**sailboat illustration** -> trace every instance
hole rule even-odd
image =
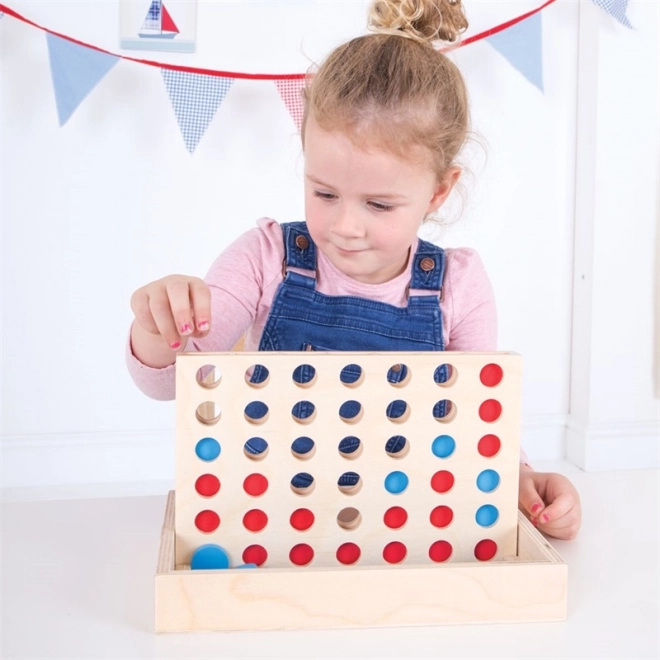
[[[163,39],[172,39],[180,32],[161,0],[152,0],[151,4],[141,28],[138,34],[140,38]]]

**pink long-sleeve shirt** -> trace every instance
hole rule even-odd
[[[274,298],[283,277],[282,268],[284,249],[281,226],[273,220],[265,218],[258,221],[257,226],[241,236],[220,255],[212,265],[205,279],[212,293],[211,330],[205,338],[188,340],[186,351],[228,351],[245,335],[245,351],[256,351]],[[497,323],[494,294],[480,257],[472,248],[446,249],[447,260],[443,286],[443,299],[440,303],[445,349],[453,351],[496,351]],[[400,275],[383,284],[369,284],[356,281],[336,269],[319,249],[317,290],[325,295],[363,297],[401,307],[406,306],[407,286],[410,280],[410,266]],[[173,400],[175,393],[175,365],[159,369],[145,366],[132,353],[129,340],[127,351],[129,373],[139,388],[149,397],[160,400]],[[410,259],[415,255],[417,242],[411,246]]]

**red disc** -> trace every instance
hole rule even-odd
[[[289,558],[292,563],[299,566],[303,566],[309,564],[312,560],[314,556],[314,551],[308,544],[298,544],[292,548],[289,554]]]
[[[453,521],[453,512],[451,508],[447,506],[438,506],[433,509],[430,515],[430,521],[433,526],[440,528],[446,527]]]
[[[247,494],[253,496],[259,496],[266,492],[268,485],[268,481],[266,477],[261,474],[255,473],[247,476],[244,481],[243,486],[244,489]]]
[[[308,529],[313,525],[315,518],[313,513],[309,509],[301,508],[293,512],[290,517],[290,523],[293,528],[300,531],[304,531]]]
[[[496,420],[500,417],[502,411],[502,407],[498,400],[490,399],[482,403],[479,409],[479,415],[482,420],[486,422],[492,422]]]
[[[341,545],[337,550],[336,556],[338,561],[343,564],[348,565],[355,563],[359,559],[361,552],[359,547],[356,544],[348,542]]]
[[[243,552],[242,557],[244,563],[253,563],[260,567],[267,560],[268,554],[264,547],[255,544],[247,547]]]
[[[443,470],[435,473],[431,480],[431,486],[434,491],[440,493],[448,492],[454,486],[454,477],[451,472]]]
[[[405,557],[407,553],[407,548],[402,542],[395,541],[386,545],[383,551],[383,558],[389,563],[400,563]]]
[[[195,490],[201,495],[205,497],[211,497],[218,493],[220,489],[220,483],[218,478],[211,474],[203,474],[195,481]]]
[[[407,521],[408,516],[406,510],[398,506],[388,508],[384,515],[384,523],[388,528],[397,529],[403,526]]]
[[[453,549],[450,543],[446,541],[437,541],[430,546],[429,553],[430,559],[435,562],[443,562],[449,559],[453,551]]]
[[[253,532],[261,531],[267,525],[268,519],[267,515],[262,511],[258,509],[253,509],[246,513],[243,518],[243,523],[246,529]]]
[[[474,554],[477,559],[481,561],[487,561],[493,558],[497,551],[497,544],[492,540],[488,539],[484,539],[478,543],[475,547]]]
[[[493,457],[498,453],[501,447],[501,442],[498,436],[493,434],[489,434],[482,437],[479,441],[478,446],[478,450],[481,455],[485,457]]]
[[[480,380],[485,386],[492,387],[497,385],[501,382],[503,375],[502,369],[499,365],[491,363],[483,367],[480,373]]]
[[[203,510],[195,517],[195,525],[200,531],[209,533],[214,531],[220,525],[220,519],[217,513],[211,510]]]

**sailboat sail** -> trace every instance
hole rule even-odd
[[[151,38],[172,39],[180,32],[161,0],[152,0],[151,4],[141,28],[138,34],[140,38]]]

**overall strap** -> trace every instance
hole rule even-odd
[[[442,287],[446,263],[446,255],[443,249],[428,242],[420,239],[417,250],[414,257],[412,269],[412,275],[409,287],[410,290],[420,290],[437,294],[440,299],[442,299]]]
[[[317,266],[317,249],[310,235],[305,222],[282,223],[282,226],[285,255],[283,265],[283,273],[287,278],[291,275],[298,275],[303,278],[310,279],[315,283]],[[304,274],[289,272],[290,267],[302,271],[309,271]]]

